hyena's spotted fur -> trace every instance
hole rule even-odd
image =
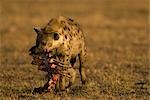
[[[79,71],[81,76],[81,80],[84,85],[86,81],[86,79],[84,66],[86,50],[85,45],[85,41],[82,29],[81,30],[80,25],[73,20],[72,19],[60,16],[61,17],[51,19],[47,25],[44,28],[38,29],[35,28],[34,30],[36,31],[37,35],[36,45],[34,48],[35,52],[38,52],[43,51],[48,52],[54,50],[55,50],[55,55],[59,56],[61,57],[63,62],[68,63],[70,63],[72,66],[73,67],[76,62],[76,58],[78,57],[80,62]],[[65,77],[61,77],[60,80],[60,86],[61,90],[64,90],[65,88]],[[72,83],[73,83],[75,79],[75,75],[73,75]]]

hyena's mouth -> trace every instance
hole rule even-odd
[[[33,58],[32,64],[35,65],[39,66],[38,67],[38,70],[44,71],[48,73],[49,77],[50,77],[48,81],[44,87],[42,89],[43,93],[45,91],[52,91],[50,90],[55,89],[56,83],[57,83],[59,78],[60,78],[60,75],[64,75],[68,77],[70,77],[67,73],[66,75],[66,71],[65,74],[63,70],[62,72],[62,68],[64,71],[64,68],[69,68],[68,66],[70,65],[65,64],[63,60],[60,59],[62,59],[61,57],[63,56],[58,56],[57,53],[57,49],[52,49],[54,50],[46,50],[46,52],[43,51],[43,52],[37,54],[36,52],[36,54],[33,52],[31,52],[31,55]],[[37,92],[37,89],[33,90],[36,92]],[[42,88],[38,88],[40,89]],[[40,91],[42,90],[38,90]]]
[[[44,47],[43,50],[45,53],[48,53],[54,50],[54,48],[50,47]]]

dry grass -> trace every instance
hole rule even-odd
[[[1,61],[0,70],[0,99],[38,99],[36,98],[45,99],[51,98],[58,99],[62,98],[67,99],[132,99],[148,99],[150,93],[149,90],[149,80],[148,45],[148,1],[144,0],[64,0],[18,0],[1,0],[1,16],[0,20],[1,24],[0,28],[1,32],[0,39],[1,40],[0,47],[0,63]],[[88,82],[86,86],[82,86],[77,80],[75,87],[64,97],[57,94],[52,93],[40,95],[32,95],[31,92],[34,87],[38,87],[45,83],[44,77],[43,73],[37,70],[37,67],[30,64],[31,58],[28,54],[28,50],[35,42],[35,35],[32,29],[35,26],[41,26],[47,23],[50,18],[54,17],[62,15],[71,17],[78,21],[82,25],[85,32],[86,39],[88,51],[88,55],[86,71],[88,78]]]

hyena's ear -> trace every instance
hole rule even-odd
[[[33,28],[36,33],[39,34],[41,33],[41,29],[36,27]]]

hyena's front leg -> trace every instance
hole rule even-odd
[[[61,71],[60,72],[61,76],[60,74],[59,81],[57,82],[59,82],[57,86],[58,89],[58,86],[60,91],[65,91],[66,89],[66,87],[68,83],[68,81],[66,77],[67,77],[64,72],[66,72],[67,67],[70,67],[68,66],[69,62],[69,55],[64,56],[61,60],[65,61],[64,62],[64,65]],[[67,66],[66,67],[66,65],[67,65]]]
[[[59,87],[61,91],[65,91],[66,89],[66,83],[65,76],[61,75],[59,81]]]
[[[76,72],[75,69],[71,68],[69,69],[68,70],[70,76],[69,83],[68,87],[72,87],[70,86],[74,85],[76,76]]]

